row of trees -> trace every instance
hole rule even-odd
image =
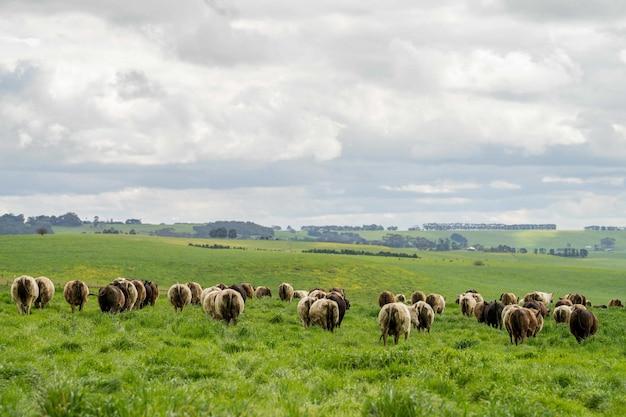
[[[513,224],[509,225],[505,224],[489,223],[427,223],[423,225],[423,229],[429,231],[460,231],[483,230],[556,230],[556,224]]]

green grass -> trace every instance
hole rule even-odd
[[[491,300],[507,289],[519,293],[536,289],[560,293],[582,291],[596,304],[606,304],[611,297],[626,298],[626,259],[618,253],[581,260],[545,256],[420,252],[421,259],[407,259],[301,253],[302,249],[342,245],[278,241],[236,241],[248,250],[210,250],[186,246],[190,240],[129,236],[59,234],[47,236],[0,236],[0,416],[356,416],[576,416],[623,415],[626,400],[626,310],[593,309],[600,322],[599,333],[579,346],[566,328],[548,320],[540,336],[521,346],[510,346],[506,333],[461,316],[453,301],[456,294],[474,286]],[[344,286],[352,303],[341,328],[334,335],[316,328],[304,330],[298,322],[295,305],[267,299],[249,301],[238,325],[230,328],[206,318],[199,308],[189,308],[177,315],[162,296],[155,307],[113,316],[99,313],[95,296],[90,298],[84,313],[71,315],[59,289],[66,280],[79,278],[93,285],[104,284],[118,276],[155,279],[164,291],[170,283],[195,280],[204,285],[248,281],[275,289],[282,280],[292,282],[296,288]],[[431,334],[412,333],[408,341],[384,348],[378,341],[376,298],[383,288],[407,294],[416,289],[441,292],[449,302],[444,315],[436,318]],[[15,275],[47,275],[57,283],[57,293],[49,309],[19,317],[5,286]]]

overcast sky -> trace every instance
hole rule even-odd
[[[586,0],[380,1],[204,0],[174,1],[0,0],[0,213],[55,214],[75,210],[82,218],[141,218],[147,222],[200,221],[239,219],[279,225],[379,223],[404,227],[434,221],[557,223],[560,228],[578,228],[588,224],[626,225],[626,0]]]

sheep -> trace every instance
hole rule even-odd
[[[573,306],[574,303],[568,299],[566,298],[560,298],[555,304],[555,308],[561,306]]]
[[[36,308],[40,308],[42,309],[46,307],[52,299],[55,293],[55,288],[53,282],[47,277],[42,276],[35,279],[39,290],[39,294],[37,298],[34,303]]]
[[[513,304],[517,304],[518,300],[516,295],[513,293],[508,292],[506,293],[502,293],[500,297],[500,301],[504,306]]]
[[[535,309],[539,311],[543,317],[547,317],[549,312],[547,308],[543,302],[537,301],[528,301],[523,304],[523,307],[528,308]]]
[[[271,291],[269,288],[262,286],[260,286],[255,289],[255,294],[256,298],[270,297],[271,299]]]
[[[392,303],[394,302],[394,298],[395,298],[394,294],[388,291],[383,291],[379,296],[378,301],[379,307],[383,308],[382,307],[387,304]]]
[[[403,334],[406,341],[410,333],[411,325],[412,321],[409,309],[404,303],[391,303],[383,305],[378,315],[378,322],[381,333],[379,340],[382,339],[385,347],[386,345],[388,336],[393,336],[394,340],[394,344],[398,344],[398,340]]]
[[[328,294],[325,298],[336,302],[338,306],[338,311],[339,313],[336,327],[340,327],[344,317],[347,309],[347,305],[345,300],[343,296],[339,293],[334,291]]]
[[[529,310],[522,308],[516,308],[511,310],[505,325],[510,338],[510,342],[516,345],[519,343],[523,343],[528,336],[531,323],[531,314]]]
[[[479,323],[483,323],[485,320],[484,313],[486,305],[489,304],[484,301],[480,302],[478,302],[474,308],[474,315]]]
[[[159,295],[159,292],[157,284],[151,281],[145,280],[143,282],[146,293],[146,297],[142,306],[143,307],[149,305],[154,306]]]
[[[531,319],[529,331],[529,336],[535,337],[543,328],[544,324],[544,317],[540,310],[537,310],[533,308],[529,308],[531,315]]]
[[[579,343],[597,332],[598,326],[598,321],[594,314],[585,308],[583,305],[575,304],[572,308],[569,324],[570,331],[577,341]]]
[[[411,304],[413,305],[420,301],[425,301],[426,299],[426,295],[424,292],[420,291],[414,291],[411,296]]]
[[[200,299],[200,303],[204,310],[204,301],[207,295],[212,292],[215,291],[221,291],[221,289],[220,288],[216,286],[214,286],[210,287],[204,288],[201,294]]]
[[[245,289],[242,285],[234,284],[230,286],[227,288],[238,292],[241,296],[242,297],[244,304],[247,300],[247,293]]]
[[[488,325],[495,328],[502,328],[502,313],[504,305],[498,301],[494,301],[487,304],[483,313],[485,322]]]
[[[345,299],[346,297],[345,293],[345,289],[337,287],[334,287],[328,290],[329,293],[333,292],[337,292],[338,293]]]
[[[187,282],[186,286],[187,285],[191,292],[191,299],[190,303],[194,305],[199,305],[200,303],[200,296],[202,292],[202,288],[200,284],[196,282]]]
[[[217,296],[222,290],[217,287],[211,287],[213,289],[207,293],[202,302],[202,307],[205,313],[217,320],[221,319],[221,316],[215,307],[216,300]]]
[[[303,299],[303,298],[308,296],[308,292],[303,290],[295,290],[294,293],[293,298],[298,299]]]
[[[624,307],[621,300],[617,299],[611,299],[609,302],[608,306],[611,307]]]
[[[117,285],[111,284],[100,289],[98,295],[98,301],[101,312],[117,313],[123,311],[125,307],[126,303],[126,299],[123,291],[121,287]]]
[[[434,293],[428,295],[425,300],[433,309],[437,314],[442,314],[445,308],[445,300],[443,296],[439,294]]]
[[[395,295],[394,300],[394,302],[399,302],[404,303],[406,302],[406,298],[405,295],[400,293],[400,294]]]
[[[460,306],[462,314],[466,316],[470,317],[473,315],[474,309],[477,303],[476,299],[472,296],[468,294],[465,294],[460,300]]]
[[[538,301],[544,303],[546,306],[552,303],[553,293],[550,293],[535,291],[528,293],[524,296],[523,301],[524,303],[530,301]]]
[[[324,329],[333,332],[339,320],[339,308],[336,302],[329,299],[323,298],[315,301],[311,306],[309,312],[310,323],[314,325],[319,325]]]
[[[65,300],[70,304],[71,310],[73,314],[77,306],[79,311],[82,311],[84,305],[86,304],[89,293],[89,289],[87,285],[83,282],[78,280],[74,280],[66,283],[63,291]]]
[[[34,278],[26,275],[22,275],[14,280],[11,286],[11,295],[13,301],[16,305],[19,314],[30,314],[32,306],[39,295],[39,288],[37,283]]]
[[[587,299],[584,295],[576,293],[572,294],[568,294],[564,297],[572,302],[572,304],[577,304],[586,305],[587,301]]]
[[[138,292],[134,286],[130,281],[125,278],[120,277],[116,279],[112,282],[112,285],[117,286],[121,290],[124,295],[125,299],[125,303],[122,311],[132,310],[133,306],[134,306],[138,296]]]
[[[310,291],[308,295],[309,296],[316,299],[317,300],[325,298],[327,294],[326,293],[324,290],[320,289],[314,289]]]
[[[215,310],[219,312],[219,316],[228,324],[236,324],[239,316],[244,311],[245,305],[243,298],[240,293],[233,289],[227,288],[227,289],[220,291],[215,298]]]
[[[190,288],[186,285],[182,284],[173,284],[169,289],[167,294],[170,302],[173,306],[176,312],[179,311],[183,312],[183,309],[186,305],[191,303],[191,298],[192,296]]]
[[[284,283],[281,283],[278,290],[279,294],[279,297],[281,301],[286,301],[291,302],[293,295],[294,290],[292,285],[291,284],[282,282]]]
[[[131,280],[130,282],[132,283],[137,291],[137,299],[133,307],[133,309],[139,309],[143,308],[146,297],[146,289],[142,281],[138,280]]]
[[[570,318],[573,307],[568,305],[560,305],[554,309],[553,314],[552,313],[553,318],[556,323],[569,323]]]
[[[517,309],[522,308],[522,307],[516,304],[508,304],[510,305],[505,305],[502,311],[501,316],[501,321],[505,327],[509,317],[513,310]]]
[[[308,296],[304,296],[299,300],[297,308],[298,314],[303,326],[306,328],[310,327],[311,322],[309,313],[311,305],[317,300]]]
[[[428,332],[430,332],[435,315],[434,311],[431,306],[424,301],[419,301],[412,306],[416,309],[417,317],[417,324],[418,322],[417,330],[421,331],[425,330]]]
[[[249,283],[242,283],[241,285],[245,291],[246,293],[247,298],[253,298],[254,296],[254,287]]]

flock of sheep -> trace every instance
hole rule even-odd
[[[456,299],[464,316],[475,317],[480,322],[500,329],[504,326],[509,335],[511,343],[522,343],[529,337],[534,337],[543,329],[544,321],[549,315],[549,307],[552,303],[554,294],[536,291],[526,294],[518,305],[518,297],[512,293],[502,293],[499,301],[486,302],[476,290],[471,289],[458,295]],[[439,294],[427,294],[416,290],[411,296],[411,305],[406,305],[406,297],[402,294],[395,295],[387,290],[379,295],[379,305],[381,309],[378,316],[378,321],[381,332],[381,338],[386,346],[388,336],[393,336],[396,345],[401,336],[407,339],[412,327],[421,330],[430,330],[435,314],[442,314],[445,308],[445,298]],[[567,294],[556,302],[552,314],[555,322],[569,325],[570,331],[579,343],[597,332],[598,321],[594,314],[586,308],[592,305],[583,294]],[[608,307],[623,307],[622,302],[618,299],[611,299]]]
[[[505,328],[509,335],[511,343],[523,343],[527,338],[536,336],[541,331],[553,300],[553,294],[536,291],[526,294],[519,303],[516,295],[512,293],[502,293],[499,300],[488,302],[475,290],[471,289],[455,298],[463,316],[474,317],[480,322],[500,329]],[[196,281],[183,284],[174,284],[168,289],[167,296],[175,311],[181,311],[189,304],[201,305],[204,312],[214,319],[235,325],[245,307],[246,299],[253,298],[272,297],[271,289],[264,286],[254,287],[248,283],[234,284],[230,286],[219,284],[204,289]],[[429,333],[436,314],[443,314],[446,306],[445,298],[439,294],[429,294],[419,291],[412,293],[409,306],[405,295],[383,291],[378,300],[380,308],[378,322],[381,333],[380,338],[386,346],[388,337],[392,337],[396,345],[401,336],[407,339],[412,328]],[[301,323],[306,328],[315,324],[331,332],[340,327],[350,303],[342,288],[332,288],[327,291],[317,287],[308,291],[296,290],[289,283],[281,283],[278,289],[279,297],[283,302],[299,299],[297,310]],[[154,305],[159,295],[158,286],[154,282],[117,278],[111,283],[99,289],[97,296],[100,310],[109,313],[118,313]],[[552,316],[555,322],[569,325],[570,331],[579,343],[596,333],[599,321],[588,308],[591,304],[583,294],[567,294],[555,302]],[[25,275],[14,279],[11,288],[11,296],[21,314],[30,314],[33,304],[37,308],[45,308],[54,296],[55,290],[53,282],[47,277],[34,278]],[[76,307],[81,312],[90,294],[88,286],[83,281],[73,280],[64,285],[64,297],[74,313]],[[620,300],[614,299],[609,302],[609,307],[624,307]]]

